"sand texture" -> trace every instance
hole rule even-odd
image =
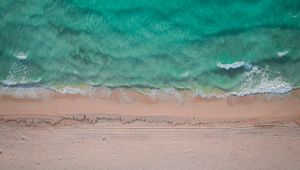
[[[130,169],[189,169],[224,170],[240,169],[279,170],[283,169],[296,170],[300,168],[300,105],[299,92],[295,91],[290,94],[282,96],[274,96],[258,95],[243,97],[230,97],[223,99],[188,98],[182,102],[175,100],[157,101],[143,95],[127,91],[125,100],[120,93],[115,92],[108,98],[94,96],[89,97],[70,95],[51,94],[47,99],[22,99],[5,96],[0,97],[0,169]]]

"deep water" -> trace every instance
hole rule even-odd
[[[68,87],[102,86],[115,87],[155,88],[166,89],[172,88],[179,89],[188,89],[202,93],[212,93],[216,91],[221,91],[238,94],[263,93],[283,93],[300,86],[300,0],[294,0],[166,0],[2,0],[0,4],[0,81],[2,86],[15,87],[28,87],[34,86],[61,89]]]

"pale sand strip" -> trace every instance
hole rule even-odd
[[[139,169],[151,169],[164,170],[168,169],[177,170],[187,169],[194,170],[235,170],[298,170],[300,167],[300,133],[299,128],[291,127],[255,128],[232,128],[228,129],[208,128],[193,129],[189,128],[185,129],[158,129],[144,128],[140,129],[108,128],[103,129],[93,125],[83,125],[68,127],[42,128],[24,127],[20,128],[3,125],[0,124],[0,169],[43,169],[50,170],[54,169],[75,170],[118,169],[138,170]]]

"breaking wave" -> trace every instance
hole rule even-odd
[[[247,72],[242,76],[244,80],[239,92],[234,92],[231,94],[238,96],[242,96],[254,94],[264,94],[268,93],[275,94],[283,94],[291,91],[293,88],[291,85],[284,81],[283,77],[280,74],[275,77],[271,77],[270,75],[270,71],[269,67],[263,68],[259,68],[255,66],[251,71]]]
[[[217,66],[220,68],[226,69],[227,70],[241,68],[241,67],[246,69],[248,70],[252,68],[254,66],[250,65],[252,64],[246,63],[243,61],[239,61],[229,64],[223,64],[219,62],[218,64],[217,62]]]

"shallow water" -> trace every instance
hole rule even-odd
[[[0,2],[0,81],[2,86],[11,87],[44,87],[66,92],[72,90],[89,88],[89,86],[128,87],[143,89],[189,89],[200,95],[207,94],[213,94],[220,91],[233,94],[244,95],[255,93],[285,93],[300,86],[300,0],[240,0],[236,1],[212,0],[171,0],[167,2],[160,0],[116,0],[112,1],[102,0],[25,0],[6,0]]]

